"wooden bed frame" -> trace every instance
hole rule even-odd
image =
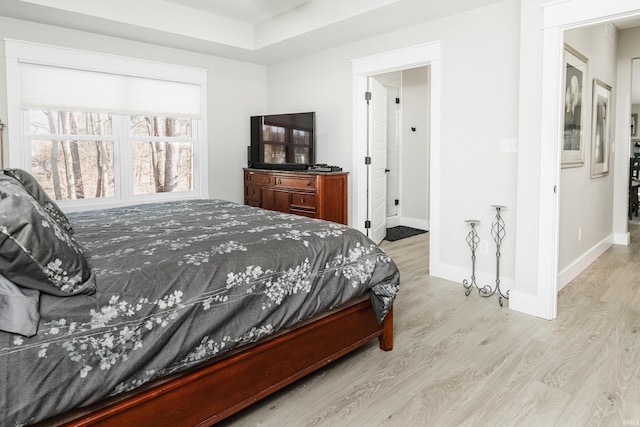
[[[355,301],[305,322],[295,328],[284,331],[264,341],[236,350],[201,367],[125,395],[40,422],[36,426],[122,426],[126,425],[145,426],[208,426],[216,423],[376,338],[380,340],[380,349],[390,351],[393,345],[393,311],[389,312],[382,324],[378,324],[368,294]]]

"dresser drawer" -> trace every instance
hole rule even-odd
[[[252,206],[260,206],[261,198],[261,191],[260,187],[253,185],[247,184],[245,187],[246,197],[247,203]]]
[[[314,190],[315,190],[316,186],[316,179],[313,177],[303,177],[281,176],[275,176],[275,182],[276,186]]]
[[[297,209],[291,208],[290,213],[297,215],[298,215],[311,218],[316,218],[316,212],[313,210],[307,210]]]
[[[245,180],[250,183],[257,184],[265,184],[274,185],[274,176],[265,174],[257,173],[249,171],[246,171],[245,176]]]
[[[313,194],[309,194],[291,192],[291,201],[290,203],[292,208],[295,207],[308,209],[315,210],[316,206],[316,196]]]

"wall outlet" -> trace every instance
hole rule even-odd
[[[579,243],[582,239],[582,227],[578,227],[578,241]]]
[[[488,254],[489,248],[488,241],[484,240],[481,240],[479,243],[478,248],[478,252],[481,254]]]

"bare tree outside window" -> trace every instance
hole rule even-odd
[[[191,120],[161,117],[131,116],[131,134],[134,139],[133,146],[134,172],[134,194],[139,194],[193,191],[193,148]]]
[[[46,191],[57,200],[70,200],[91,198],[114,197],[114,176],[113,171],[114,149],[113,133],[111,128],[112,118],[110,114],[54,111],[48,110],[37,111],[33,110],[28,113],[31,136],[32,174],[36,177]]]
[[[114,158],[116,145],[120,139],[114,131],[114,115],[103,113],[54,111],[50,110],[30,110],[28,114],[32,157],[31,171],[49,194],[57,200],[69,200],[114,197],[115,192],[114,173]],[[121,185],[132,185],[134,195],[146,194],[193,191],[193,168],[194,142],[191,119],[148,116],[129,116],[129,134],[124,137],[130,139],[127,152],[121,152],[119,156],[128,156],[132,159],[133,183],[121,183]]]

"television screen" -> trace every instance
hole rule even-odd
[[[300,169],[304,166],[314,163],[315,127],[315,112],[299,113],[256,116],[251,116],[251,140],[249,166],[254,167],[281,168],[285,169],[289,168]]]

